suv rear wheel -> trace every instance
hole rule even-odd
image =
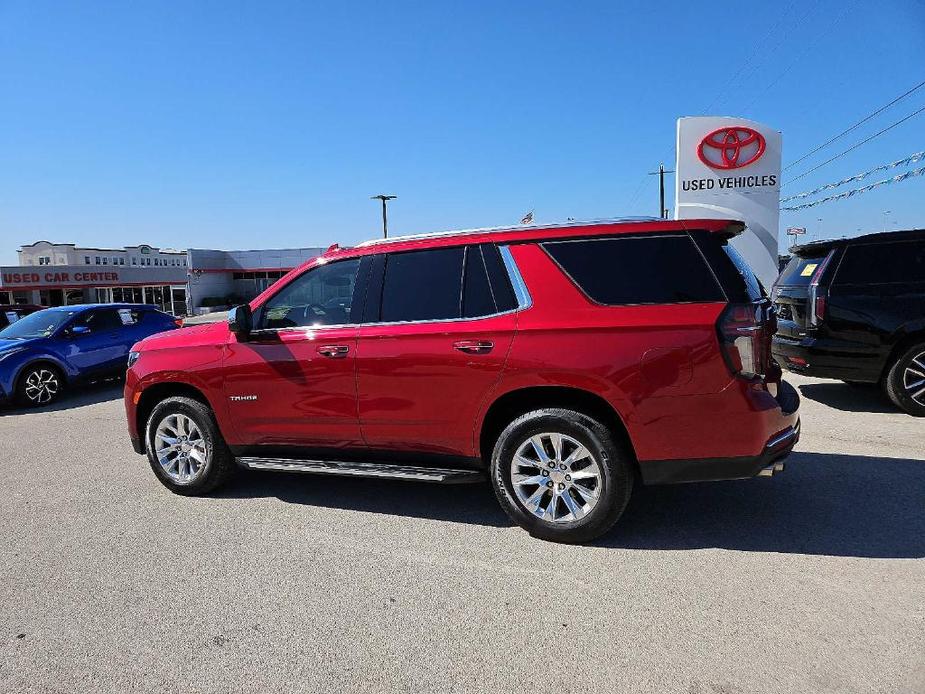
[[[887,395],[898,407],[915,416],[925,416],[925,341],[911,347],[898,357],[889,368],[884,384]]]
[[[548,540],[573,543],[590,541],[606,533],[623,513],[632,491],[633,479],[630,457],[617,443],[608,428],[589,416],[571,410],[550,408],[529,412],[512,421],[499,436],[493,451],[491,469],[493,485],[500,504],[511,519],[537,537]]]
[[[149,462],[155,474],[164,485],[177,494],[192,496],[205,494],[217,488],[231,477],[235,468],[234,460],[219,431],[211,410],[201,402],[188,397],[169,397],[157,404],[152,411],[146,427],[146,446]]]

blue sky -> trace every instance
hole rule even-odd
[[[513,223],[533,207],[539,222],[657,212],[656,180],[644,174],[673,159],[675,119],[682,115],[736,115],[766,122],[783,130],[785,165],[925,78],[925,4],[918,0],[771,3],[625,2],[320,3],[288,2],[77,3],[5,0],[0,5],[0,264],[13,264],[17,246],[41,238],[97,246],[149,243],[162,246],[237,248],[348,244],[380,234],[380,210],[368,196],[385,191],[400,196],[390,207],[390,228],[396,233]],[[827,237],[891,227],[925,226],[925,177],[782,218],[782,227],[799,223]],[[925,149],[925,113],[783,190],[798,192]],[[804,170],[925,104],[925,88],[791,172]]]

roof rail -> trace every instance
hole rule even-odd
[[[608,218],[578,221],[572,220],[564,222],[536,225],[513,225],[432,232],[397,236],[381,239],[372,239],[360,243],[355,247],[364,247],[413,240],[426,239],[483,233],[538,230],[558,228],[621,223],[666,221],[661,218],[645,216],[625,216],[627,217]]]

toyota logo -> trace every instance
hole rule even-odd
[[[765,151],[766,143],[764,136],[752,128],[741,126],[719,128],[703,138],[698,147],[698,156],[703,163],[712,168],[725,170],[740,168],[753,163],[759,159]]]

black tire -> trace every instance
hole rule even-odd
[[[925,416],[925,384],[915,387],[920,380],[925,380],[925,342],[920,342],[908,348],[889,366],[884,381],[884,388],[887,395],[894,404],[906,412],[914,416]],[[919,372],[924,375],[918,377]]]
[[[501,433],[494,447],[491,463],[491,478],[496,495],[502,508],[513,521],[538,538],[565,543],[584,543],[597,538],[609,531],[622,514],[631,496],[634,478],[631,454],[622,447],[608,428],[588,415],[565,409],[549,408],[529,412],[512,421]],[[576,520],[564,497],[567,493],[573,503],[584,498],[575,491],[565,488],[557,502],[552,491],[540,492],[541,486],[520,486],[521,493],[543,494],[537,505],[546,499],[546,512],[551,502],[566,517],[555,522],[539,517],[528,509],[515,490],[511,472],[515,454],[534,437],[543,433],[563,434],[584,446],[594,459],[600,471],[599,482],[595,479],[597,498],[592,507]],[[536,465],[537,470],[551,483],[550,472],[543,472],[542,466]],[[565,444],[560,444],[561,455],[565,457]],[[521,473],[528,469],[519,464]],[[577,483],[561,481],[561,485]]]
[[[147,421],[145,430],[147,457],[153,471],[161,483],[173,492],[185,496],[197,496],[206,494],[218,488],[232,477],[236,469],[235,461],[220,432],[211,409],[200,401],[187,397],[175,396],[167,398],[155,405]],[[201,465],[198,473],[185,482],[172,477],[158,459],[155,435],[161,423],[175,415],[183,415],[191,420],[199,430],[205,455],[205,463]]]
[[[42,407],[50,404],[57,400],[64,388],[65,382],[62,372],[55,366],[45,363],[39,363],[25,367],[18,377],[15,399],[20,406],[27,407]]]

